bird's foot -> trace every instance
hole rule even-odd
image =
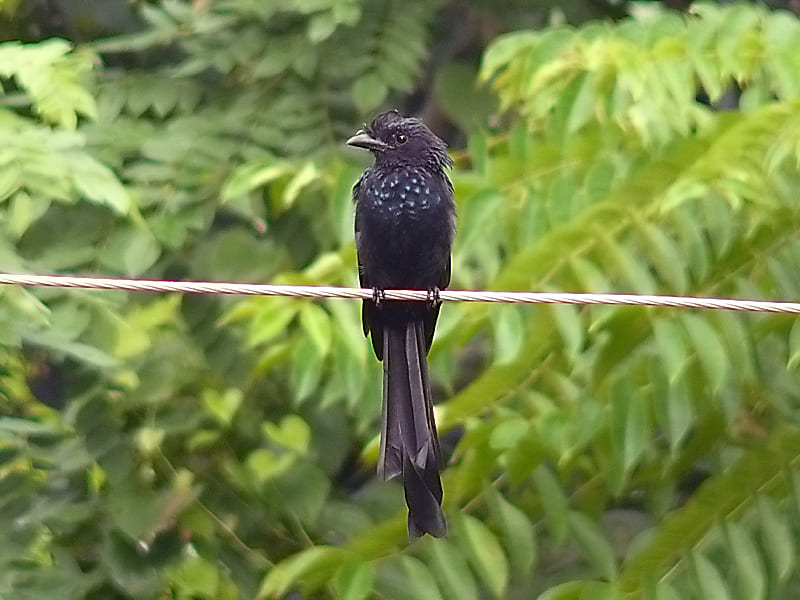
[[[440,290],[438,287],[434,287],[427,290],[427,297],[426,301],[430,309],[438,307],[442,304],[440,297]]]
[[[385,301],[385,290],[381,288],[373,287],[372,290],[372,300],[376,308],[380,308]]]

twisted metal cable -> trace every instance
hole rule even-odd
[[[215,282],[175,281],[80,277],[61,275],[36,275],[0,274],[0,284],[12,285],[91,289],[208,294],[241,295],[285,296],[312,298],[342,298],[371,299],[374,295],[372,289],[321,286],[250,284]],[[443,301],[550,304],[617,305],[652,306],[703,309],[800,314],[800,303],[674,296],[623,294],[560,293],[492,291],[441,290],[440,297]],[[417,290],[385,290],[385,300],[418,301],[428,300],[428,292]]]

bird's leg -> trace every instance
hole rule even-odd
[[[377,287],[372,287],[372,300],[374,304],[375,308],[380,308],[385,301],[385,290]]]
[[[442,302],[440,298],[440,290],[438,286],[436,286],[427,290],[427,297],[426,301],[430,309],[436,308],[440,306]]]

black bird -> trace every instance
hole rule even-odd
[[[427,533],[436,537],[445,536],[447,528],[442,508],[442,488],[439,474],[443,465],[434,419],[427,360],[439,311],[438,291],[449,285],[451,270],[451,248],[455,230],[455,209],[452,184],[444,170],[453,164],[446,151],[446,144],[416,118],[405,118],[393,111],[380,115],[349,139],[346,144],[367,149],[374,153],[375,163],[367,168],[353,188],[355,205],[355,233],[361,286],[374,289],[374,298],[363,302],[362,316],[365,335],[371,335],[374,352],[384,364],[381,443],[377,471],[385,481],[402,474],[408,513],[408,538],[413,539]],[[383,301],[382,292],[387,289],[417,289],[429,291],[429,302]]]

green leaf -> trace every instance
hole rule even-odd
[[[180,91],[177,86],[170,86],[162,85],[153,88],[154,94],[151,101],[152,108],[156,115],[163,117],[173,110],[178,101]]]
[[[427,545],[425,549],[426,555],[430,560],[432,571],[440,583],[440,587],[443,596],[449,600],[478,600],[479,596],[475,579],[470,570],[464,557],[454,544],[443,538]]]
[[[210,389],[204,390],[202,398],[205,407],[214,417],[218,422],[224,425],[230,425],[235,415],[241,406],[243,398],[243,395],[240,389],[230,388],[221,393],[216,390]]]
[[[62,433],[61,428],[54,423],[42,422],[26,419],[4,416],[0,418],[0,431],[23,435],[58,435]]]
[[[768,564],[773,571],[778,581],[785,581],[792,573],[796,558],[795,542],[790,532],[791,528],[788,523],[785,515],[778,508],[772,499],[764,496],[758,496],[758,509],[762,532],[761,541],[769,557]]]
[[[673,294],[684,294],[688,288],[688,279],[687,264],[683,257],[683,251],[670,236],[665,233],[662,229],[651,223],[639,222],[637,226],[642,236],[647,252],[662,279],[670,286],[669,292]]]
[[[657,351],[657,358],[663,365],[671,384],[675,383],[684,373],[688,360],[688,351],[684,338],[684,329],[673,319],[657,316],[652,319],[653,329]]]
[[[270,422],[264,423],[264,431],[267,437],[275,443],[282,447],[293,451],[301,455],[306,453],[308,449],[311,437],[311,433],[308,425],[303,419],[296,415],[287,415],[281,421],[279,427]]]
[[[714,393],[718,393],[728,378],[729,370],[729,364],[723,343],[715,329],[711,326],[707,320],[693,314],[683,314],[682,321],[684,326],[695,347],[696,355],[710,387]]]
[[[585,583],[580,595],[580,600],[623,600],[623,596],[613,584],[602,582],[590,581]]]
[[[322,12],[314,15],[310,19],[307,33],[309,41],[313,44],[319,43],[330,37],[335,30],[337,23],[332,13],[328,12]]]
[[[368,73],[358,78],[353,84],[351,90],[351,97],[358,111],[363,114],[369,113],[383,103],[388,94],[388,87],[381,77],[375,73]]]
[[[670,447],[674,453],[691,429],[695,413],[690,391],[685,381],[670,385],[664,399],[666,404],[665,410],[666,414],[666,429],[670,443]]]
[[[577,581],[570,581],[570,582],[559,584],[551,587],[537,597],[537,600],[581,600],[583,591],[585,587],[585,582]]]
[[[70,52],[70,44],[64,40],[53,38],[36,43],[22,44],[16,41],[0,44],[0,74],[7,78],[13,77],[22,89],[29,94],[35,112],[41,115],[44,119],[67,129],[75,129],[79,113],[93,119],[97,117],[97,108],[91,95],[86,88],[87,80],[85,75],[98,60],[96,56],[86,49]]]
[[[645,588],[646,592],[642,596],[648,600],[680,600],[682,596],[667,582],[662,579],[654,582],[652,580],[647,582]]]
[[[482,79],[487,80],[495,75],[497,71],[505,67],[513,58],[538,45],[542,37],[541,34],[530,31],[517,31],[496,37],[483,56],[480,74]]]
[[[100,260],[106,267],[130,277],[140,276],[155,263],[161,254],[161,248],[152,233],[142,227],[128,225],[116,229],[109,238],[100,255]]]
[[[258,483],[262,484],[278,477],[289,470],[295,462],[295,457],[291,454],[278,454],[270,450],[262,449],[257,449],[249,454],[246,461],[246,467],[250,473]]]
[[[22,170],[16,162],[12,161],[2,161],[0,164],[0,203],[16,192],[22,184]]]
[[[729,73],[736,79],[741,81],[750,75],[749,70],[745,64],[744,56],[739,50],[742,44],[742,39],[745,35],[759,27],[762,15],[745,6],[732,6],[725,14],[724,18],[720,25],[716,49],[723,68],[723,72]]]
[[[286,44],[274,44],[269,49],[254,65],[254,75],[265,78],[277,75],[288,69],[291,64],[294,57],[293,48]]]
[[[415,558],[405,555],[400,555],[399,559],[406,576],[407,590],[413,598],[418,598],[421,600],[441,600],[442,597],[437,584],[431,572],[425,564]]]
[[[277,162],[273,159],[263,159],[247,163],[237,168],[223,186],[221,194],[222,202],[227,202],[244,195],[255,189],[263,186],[292,172],[292,166],[284,162]]]
[[[754,502],[757,497],[756,489],[763,493],[785,482],[784,465],[796,456],[796,450],[800,442],[800,430],[793,427],[782,427],[770,434],[769,439],[757,446],[748,448],[739,460],[730,465],[722,472],[706,480],[681,510],[669,515],[642,547],[626,561],[620,580],[620,586],[623,591],[638,589],[639,582],[648,575],[666,572],[677,561],[684,550],[693,547],[705,536],[711,533],[719,519],[728,518]]]
[[[700,598],[708,600],[729,600],[730,596],[722,578],[719,572],[707,558],[698,552],[693,551],[689,553],[689,561],[693,584]]]
[[[630,253],[615,241],[605,234],[601,234],[602,245],[608,259],[619,272],[622,279],[633,292],[641,294],[654,294],[657,287],[647,265],[640,257]]]
[[[301,192],[312,183],[316,181],[320,178],[320,173],[314,163],[309,161],[304,164],[289,181],[283,193],[283,204],[284,208],[290,208],[294,203]]]
[[[703,281],[708,276],[711,259],[707,240],[705,236],[702,224],[698,222],[690,206],[685,205],[672,211],[682,251],[688,264],[692,278],[698,281]]]
[[[355,308],[352,304],[338,303],[334,302],[328,306],[332,317],[332,330],[335,334],[335,338],[341,342],[343,347],[351,356],[359,361],[363,360],[367,345],[365,342],[360,318]]]
[[[302,305],[288,299],[278,299],[270,298],[271,302],[265,303],[260,303],[249,327],[248,336],[248,345],[252,347],[272,340],[284,332],[289,324],[295,317]],[[246,305],[240,305],[243,311]],[[232,313],[229,318],[236,318]]]
[[[345,561],[337,570],[333,580],[333,585],[337,592],[338,596],[341,600],[362,600],[368,597],[373,585],[375,574],[374,569],[371,564],[358,557],[354,557],[349,560]]]
[[[730,521],[722,521],[722,527],[727,547],[733,559],[735,567],[735,576],[736,588],[744,597],[758,600],[765,597],[767,587],[767,583],[761,554],[748,532],[740,524]]]
[[[789,358],[787,362],[787,368],[796,370],[800,364],[800,319],[795,319],[795,320],[790,331],[789,340]]]
[[[459,222],[459,243],[464,252],[474,252],[486,242],[487,226],[491,221],[492,215],[496,214],[506,199],[494,189],[488,189],[479,191],[462,200],[461,204],[464,208],[466,214],[462,216]]]
[[[777,90],[779,97],[787,99],[797,97],[800,92],[800,79],[797,75],[796,68],[793,63],[796,56],[798,28],[797,21],[792,15],[778,11],[770,16],[765,31],[764,39],[769,52],[773,59],[767,64],[774,81],[773,86]]]
[[[51,205],[50,199],[37,197],[32,197],[23,191],[19,191],[9,200],[8,219],[8,223],[10,232],[14,238],[19,238],[27,231],[32,224],[47,212]]]
[[[493,323],[494,341],[494,359],[500,364],[506,364],[511,362],[516,358],[522,347],[525,330],[522,319],[522,313],[519,307],[510,306],[490,307],[490,314]]]
[[[616,579],[617,567],[614,557],[614,551],[609,542],[596,523],[583,514],[575,511],[570,511],[569,516],[570,529],[575,537],[581,552],[599,575],[607,580],[612,581]]]
[[[622,452],[623,468],[626,474],[635,466],[648,444],[650,430],[648,408],[645,397],[639,393],[627,377],[621,377],[614,382],[611,391],[613,425],[618,446]]]
[[[566,537],[569,529],[569,505],[564,491],[552,472],[545,466],[540,466],[531,474],[540,499],[548,527],[557,542],[562,544]]]
[[[166,433],[163,429],[148,427],[141,427],[137,433],[136,438],[137,445],[143,454],[148,455],[158,451],[164,439]]]
[[[128,191],[120,182],[112,171],[107,167],[95,161],[86,155],[71,154],[65,158],[75,186],[85,198],[96,203],[108,206],[120,214],[128,214],[132,207],[132,200]]]
[[[494,490],[489,493],[489,506],[495,519],[499,524],[508,553],[511,569],[516,575],[523,576],[528,574],[536,563],[537,555],[536,541],[533,524],[525,513],[505,499],[498,491]]]
[[[297,401],[307,399],[316,388],[320,381],[322,374],[323,358],[319,352],[316,345],[308,339],[306,337],[296,344],[290,374]]]
[[[333,336],[331,319],[327,312],[318,305],[311,303],[305,303],[299,313],[300,324],[316,346],[321,356],[326,356],[330,348]]]
[[[330,499],[331,482],[322,470],[314,464],[306,461],[296,461],[289,470],[283,472],[278,480],[272,484],[267,493],[275,493],[276,490],[286,498],[292,498],[291,502],[284,504],[283,510],[287,513],[292,521],[301,523],[307,526],[316,523],[322,510]]]
[[[492,430],[489,442],[491,447],[495,449],[506,449],[515,447],[523,437],[530,434],[530,430],[528,420],[521,418],[512,418],[504,420],[495,427]]]
[[[152,560],[148,555],[142,556],[136,549],[142,547],[139,543],[120,535],[116,532],[112,532],[102,549],[104,568],[108,569],[108,578],[114,586],[124,590],[132,597],[151,597],[157,594],[163,583],[161,575],[152,565]],[[132,503],[123,508],[130,514],[134,514],[142,509],[142,505]],[[122,508],[114,507],[115,510],[122,510]],[[173,555],[169,558],[179,558]]]
[[[585,340],[584,335],[584,328],[579,310],[576,306],[562,305],[551,305],[551,309],[555,322],[564,344],[566,351],[572,360],[576,360],[584,345]]]
[[[180,592],[189,596],[218,597],[220,574],[216,567],[201,557],[196,556],[186,558],[177,566],[170,570],[170,580]]]
[[[437,69],[433,86],[433,94],[437,104],[450,121],[458,125],[462,131],[470,131],[486,122],[495,105],[494,96],[487,90],[476,86],[476,71],[471,65],[465,62],[450,62]]]
[[[23,317],[28,327],[47,327],[51,326],[51,310],[38,298],[25,288],[18,286],[6,286],[0,289],[0,296],[7,307],[13,309],[12,315]]]
[[[513,429],[511,433],[515,435],[520,435],[518,443],[512,448],[501,456],[501,463],[512,485],[518,485],[528,478],[532,471],[541,465],[548,456],[548,449],[545,442],[539,439],[539,436],[535,429],[529,426],[526,431],[522,432],[518,425],[512,425]],[[492,443],[496,443],[494,439],[497,429],[492,434]]]
[[[566,132],[570,134],[576,132],[590,121],[595,115],[597,104],[597,99],[595,91],[599,79],[594,73],[580,74],[568,87],[568,90],[559,101],[569,106],[568,115],[566,122]]]
[[[74,358],[79,361],[91,366],[99,368],[110,368],[118,365],[118,363],[116,359],[95,347],[84,343],[65,340],[61,337],[48,332],[32,332],[30,331],[23,334],[23,338],[27,343],[49,349],[54,351]]]
[[[583,289],[588,293],[602,293],[612,291],[613,288],[608,278],[607,274],[594,263],[579,255],[570,258],[570,267],[574,272]]]
[[[265,598],[279,597],[285,593],[299,580],[310,571],[334,573],[348,556],[347,552],[343,549],[326,546],[315,546],[296,553],[279,563],[269,571],[260,586],[258,596]]]
[[[487,527],[479,520],[469,515],[462,515],[453,523],[459,535],[464,541],[468,560],[483,582],[496,598],[504,598],[508,584],[508,562],[497,539]]]

